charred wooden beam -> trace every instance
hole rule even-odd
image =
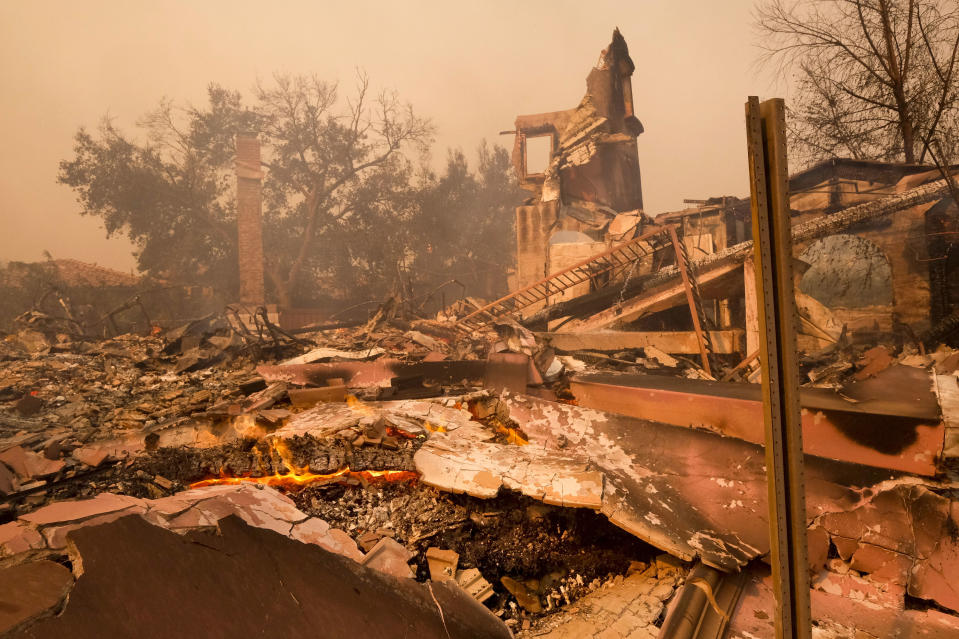
[[[668,353],[690,354],[699,352],[698,339],[693,331],[643,331],[639,332],[621,331],[608,331],[606,332],[578,332],[574,333],[556,332],[548,332],[536,333],[537,337],[557,350],[566,352],[586,350],[605,351],[617,351],[653,347]],[[725,354],[736,353],[742,350],[744,332],[740,330],[717,330],[708,332],[714,353]]]

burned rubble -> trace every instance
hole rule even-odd
[[[759,321],[747,198],[710,198],[692,209],[650,217],[643,211],[631,79],[635,66],[618,29],[586,79],[587,94],[575,109],[516,118],[513,161],[531,199],[517,209],[517,269],[512,293],[496,301],[463,299],[428,317],[394,295],[361,321],[283,328],[263,305],[262,263],[243,269],[245,301],[199,320],[101,339],[30,312],[0,342],[0,582],[23,585],[0,592],[0,636],[234,636],[271,619],[277,634],[307,633],[319,627],[350,627],[353,636],[496,637],[773,637],[774,611]],[[908,258],[902,244],[926,257],[942,247],[922,241],[931,218],[949,221],[957,215],[943,176],[926,167],[836,161],[793,176],[789,185],[795,259],[806,538],[812,621],[823,637],[958,637],[959,627],[959,339],[952,273]],[[245,192],[243,260],[263,262],[259,234],[259,147],[247,136],[238,145],[238,185]],[[534,171],[529,144],[538,136],[549,139],[547,163]],[[868,198],[839,189],[851,181],[869,187]]]
[[[412,558],[421,579],[430,577],[429,556],[441,548],[459,555],[458,570],[480,586],[486,601],[494,592],[484,573],[497,584],[499,614],[514,623],[529,614],[547,613],[598,587],[603,580],[626,571],[632,562],[653,556],[653,549],[604,521],[600,524],[583,513],[506,496],[478,504],[474,498],[445,494],[422,483],[414,458],[430,434],[465,428],[474,436],[506,447],[528,443],[524,432],[497,409],[500,399],[484,390],[442,401],[396,400],[397,393],[436,396],[445,389],[420,382],[419,388],[353,387],[350,393],[314,395],[307,400],[299,391],[335,389],[336,385],[299,389],[258,377],[241,355],[210,362],[202,370],[174,372],[184,355],[174,356],[182,329],[145,340],[130,338],[125,371],[113,365],[110,384],[121,385],[128,374],[140,387],[118,389],[127,395],[126,411],[138,410],[141,417],[58,438],[56,448],[17,421],[8,423],[21,427],[3,453],[11,473],[2,543],[5,556],[17,562],[62,554],[69,530],[109,522],[131,513],[177,513],[170,525],[175,531],[215,524],[217,508],[204,515],[202,491],[227,488],[287,491],[303,515],[295,530],[311,529],[313,520],[340,537],[326,545],[357,560],[370,556],[385,544],[391,553],[404,546],[414,551],[398,565]],[[56,409],[68,401],[39,392],[25,395],[42,401],[32,419],[57,422],[75,418]],[[11,394],[29,385],[42,389],[60,380],[21,374],[7,377]],[[166,508],[163,501],[198,492],[197,516]],[[109,388],[81,397],[104,415],[114,397]],[[504,598],[512,589],[526,594],[531,577],[539,581],[521,608],[507,606]],[[310,351],[296,359],[349,359],[331,345]],[[145,411],[143,404],[165,400],[177,408],[164,419]],[[112,344],[73,348],[97,364]],[[39,355],[10,348],[7,363],[59,355],[50,352]],[[389,401],[359,400],[359,395],[389,397]],[[290,534],[289,524],[266,526]],[[56,514],[57,506],[78,506]],[[20,465],[18,456],[38,463]],[[524,383],[529,363],[521,363]],[[366,358],[387,354],[382,348]],[[325,365],[292,363],[288,367]],[[223,340],[239,340],[235,332]],[[401,576],[414,574],[405,566]],[[264,525],[255,516],[251,525]]]

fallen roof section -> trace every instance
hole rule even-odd
[[[801,388],[804,451],[810,455],[930,476],[936,475],[940,470],[938,462],[942,456],[945,430],[934,391],[932,374],[922,369],[896,364],[874,377],[848,386],[843,396],[827,388]],[[761,387],[757,384],[719,382],[637,374],[589,374],[572,377],[570,388],[579,405],[678,426],[703,429],[757,444],[764,444]]]
[[[194,635],[225,638],[267,633],[277,636],[312,636],[321,628],[346,630],[351,637],[384,638],[397,636],[398,629],[412,637],[447,639],[451,636],[508,639],[512,634],[500,620],[457,586],[442,582],[422,584],[385,575],[311,545],[300,543],[271,531],[250,527],[235,515],[217,522],[218,533],[196,532],[181,536],[151,525],[134,515],[104,525],[81,529],[71,534],[71,555],[82,573],[61,616],[40,621],[13,637],[37,638],[52,637],[97,638],[106,636],[179,637]]]

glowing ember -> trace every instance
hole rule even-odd
[[[351,480],[367,484],[389,482],[415,481],[419,476],[415,471],[388,470],[375,470],[353,471],[347,467],[333,473],[327,474],[317,474],[309,472],[293,472],[286,474],[277,474],[265,476],[243,476],[239,477],[225,476],[198,481],[190,484],[190,488],[197,488],[206,486],[254,483],[284,488],[290,490],[300,488],[310,484],[317,483],[347,482]]]
[[[408,432],[390,425],[386,426],[386,431],[387,435],[394,437],[401,437],[407,439],[416,439],[417,435]]]

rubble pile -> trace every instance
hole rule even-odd
[[[207,321],[203,329],[178,329],[145,337],[127,335],[99,342],[49,338],[38,332],[20,331],[4,340],[3,470],[6,478],[0,556],[3,565],[49,557],[64,562],[67,533],[84,526],[105,524],[133,513],[178,532],[211,526],[226,512],[236,513],[250,524],[292,534],[288,524],[270,524],[262,505],[239,511],[230,503],[260,494],[249,489],[280,490],[292,497],[304,519],[290,522],[314,543],[356,559],[405,547],[399,574],[430,579],[429,555],[441,549],[458,555],[458,572],[491,609],[514,628],[528,627],[533,617],[560,609],[652,553],[648,546],[592,514],[506,495],[490,501],[446,493],[421,483],[413,457],[431,435],[441,436],[460,428],[471,437],[514,448],[527,443],[525,434],[506,414],[494,395],[466,379],[440,386],[416,376],[412,395],[442,396],[434,401],[392,399],[405,390],[390,382],[349,387],[344,379],[320,386],[271,382],[258,375],[256,355],[239,334]],[[378,327],[373,347],[363,327],[305,335],[304,343],[284,345],[280,366],[374,364],[379,360],[430,361],[453,351],[452,343],[391,323]],[[466,354],[478,362],[479,352],[540,351],[530,333],[517,328]],[[60,504],[71,507],[62,514],[45,514]],[[339,535],[331,540],[318,534],[320,528]],[[172,513],[176,519],[154,517],[154,512]],[[536,584],[521,591],[507,584]],[[525,605],[518,605],[514,590],[522,595]],[[395,563],[383,568],[396,575]],[[524,378],[530,363],[522,362]]]
[[[432,317],[419,317],[411,300],[394,295],[362,321],[281,328],[280,309],[234,307],[165,331],[92,340],[67,322],[28,312],[0,344],[0,577],[23,585],[14,594],[0,593],[0,636],[181,636],[209,629],[196,620],[223,617],[218,636],[234,636],[278,619],[274,634],[296,636],[325,627],[349,627],[354,636],[481,637],[775,637],[769,497],[760,322],[749,199],[725,196],[652,218],[643,211],[636,141],[644,128],[632,110],[632,59],[618,29],[587,78],[587,93],[576,108],[516,118],[513,160],[518,178],[532,196],[517,210],[517,267],[511,293],[495,301],[462,299]],[[809,577],[812,622],[822,637],[959,638],[959,359],[953,263],[931,254],[946,241],[927,237],[927,228],[955,217],[944,174],[922,166],[837,160],[807,169],[789,179],[797,320],[795,340],[801,381],[797,390],[802,444],[807,555]],[[241,135],[254,160],[237,162],[250,207],[245,225],[259,243],[259,143]],[[263,299],[262,247],[240,265],[243,294]],[[528,139],[550,137],[550,156],[541,174],[527,166]]]
[[[4,439],[0,445],[5,499],[0,532],[0,564],[12,566],[52,559],[67,563],[70,531],[107,524],[132,514],[181,534],[215,527],[228,514],[395,576],[429,583],[451,578],[520,636],[582,636],[586,617],[594,634],[626,617],[639,636],[653,636],[666,617],[665,607],[695,559],[719,566],[743,565],[761,553],[765,528],[744,529],[736,508],[759,514],[765,479],[747,469],[762,458],[747,448],[729,453],[740,469],[718,457],[713,434],[688,430],[691,439],[667,445],[675,452],[711,445],[717,466],[698,467],[729,493],[730,517],[711,514],[713,531],[672,514],[680,502],[701,510],[718,496],[703,492],[700,504],[677,477],[657,479],[676,462],[658,448],[677,434],[646,422],[649,444],[635,439],[640,422],[572,404],[590,403],[577,386],[595,375],[657,377],[691,383],[688,371],[697,369],[651,347],[640,350],[648,362],[590,361],[559,354],[548,341],[513,322],[496,322],[479,338],[460,340],[448,324],[429,338],[394,319],[377,325],[304,334],[265,354],[250,348],[240,333],[209,320],[194,338],[184,327],[150,336],[124,336],[99,342],[58,340],[26,332],[13,333],[4,343]],[[850,383],[884,378],[903,367],[955,379],[956,352],[944,346],[927,354],[913,346],[835,347],[803,359],[810,386],[856,393]],[[870,498],[851,497],[838,509],[816,499],[812,530],[825,530],[824,571],[815,588],[827,588],[839,560],[854,560],[862,579],[893,577],[873,559],[844,548],[837,511],[869,512]],[[859,474],[865,485],[912,488],[949,501],[949,484],[897,481],[881,473]],[[847,491],[832,469],[811,464],[808,473]],[[662,560],[648,542],[674,554],[681,562],[661,576]],[[947,605],[951,596],[916,581],[913,590]],[[636,501],[638,495],[656,495],[660,501]]]

